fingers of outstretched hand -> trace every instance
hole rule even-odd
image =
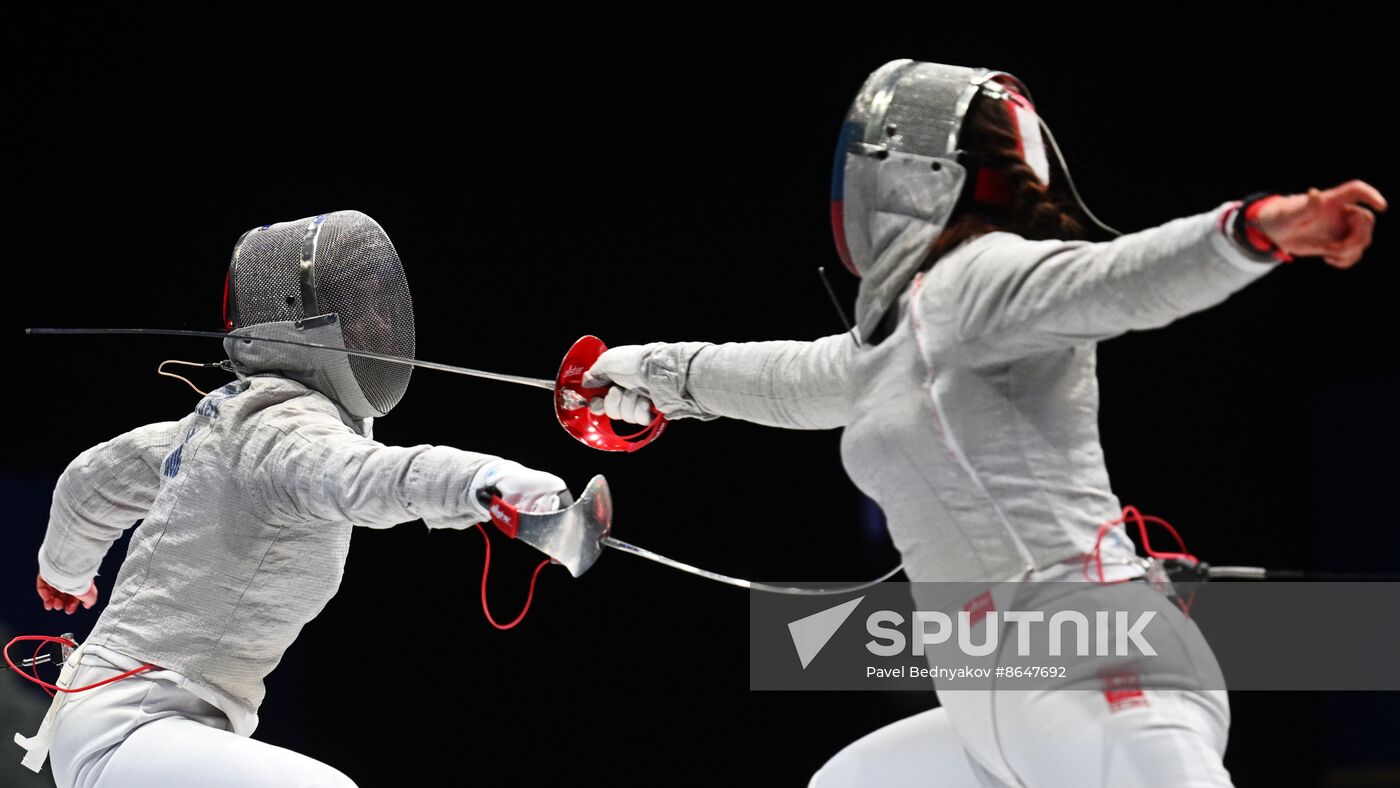
[[[1356,264],[1361,258],[1361,250],[1348,252],[1322,255],[1322,259],[1328,264],[1335,267],[1343,269],[1349,268]]]
[[[1346,206],[1340,229],[1341,237],[1322,245],[1318,252],[1327,264],[1344,269],[1355,265],[1372,242],[1375,223],[1375,215],[1365,208],[1353,204]]]
[[[1383,212],[1387,209],[1388,205],[1382,194],[1368,183],[1360,180],[1352,180],[1328,190],[1322,194],[1323,199],[1328,202],[1351,205],[1359,203],[1367,206],[1374,210]]]
[[[1363,250],[1370,245],[1372,241],[1376,219],[1375,214],[1357,205],[1348,205],[1345,215],[1347,234],[1345,240],[1348,244]]]

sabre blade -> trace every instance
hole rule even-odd
[[[866,582],[823,588],[805,588],[764,583],[720,574],[696,567],[622,541],[610,536],[605,536],[600,540],[603,545],[691,574],[718,582],[754,591],[792,595],[824,596],[845,594],[865,589],[886,581],[903,569],[901,563],[878,578]]]
[[[26,328],[25,333],[31,335],[142,335],[196,337],[265,342],[339,352],[352,356],[373,359],[484,379],[546,389],[552,391],[556,390],[554,380],[498,373],[368,351],[344,348],[316,343],[274,338],[231,335],[223,332],[180,329],[69,328]]]
[[[692,574],[723,583],[747,589],[751,589],[753,585],[752,581],[727,576],[701,569],[630,544],[610,536],[606,536],[600,541],[606,546],[628,553]]]

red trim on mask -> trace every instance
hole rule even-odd
[[[232,269],[230,268],[226,275],[224,286],[222,312],[224,325],[226,331],[232,331],[234,326],[230,316],[230,304],[229,299],[231,283]]]
[[[844,201],[836,200],[830,203],[830,216],[833,233],[839,257],[847,269],[854,275],[859,278],[860,274],[853,262],[847,243],[844,221]]]

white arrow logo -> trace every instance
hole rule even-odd
[[[788,627],[796,650],[804,670],[823,648],[865,597],[863,596],[837,606],[805,617],[789,623]]]

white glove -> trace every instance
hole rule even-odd
[[[472,501],[478,502],[478,492],[484,489],[494,488],[505,502],[522,512],[550,512],[562,508],[561,496],[568,496],[567,485],[562,479],[552,474],[531,469],[513,461],[502,459],[497,459],[489,462],[478,470],[471,483],[469,493]]]
[[[629,345],[609,349],[602,354],[585,374],[582,381],[585,386],[594,387],[612,383],[613,385],[604,397],[594,397],[589,404],[590,411],[595,414],[606,414],[609,418],[643,425],[650,424],[654,420],[653,403],[644,393],[646,379],[641,367],[644,356],[644,347],[639,345]]]

